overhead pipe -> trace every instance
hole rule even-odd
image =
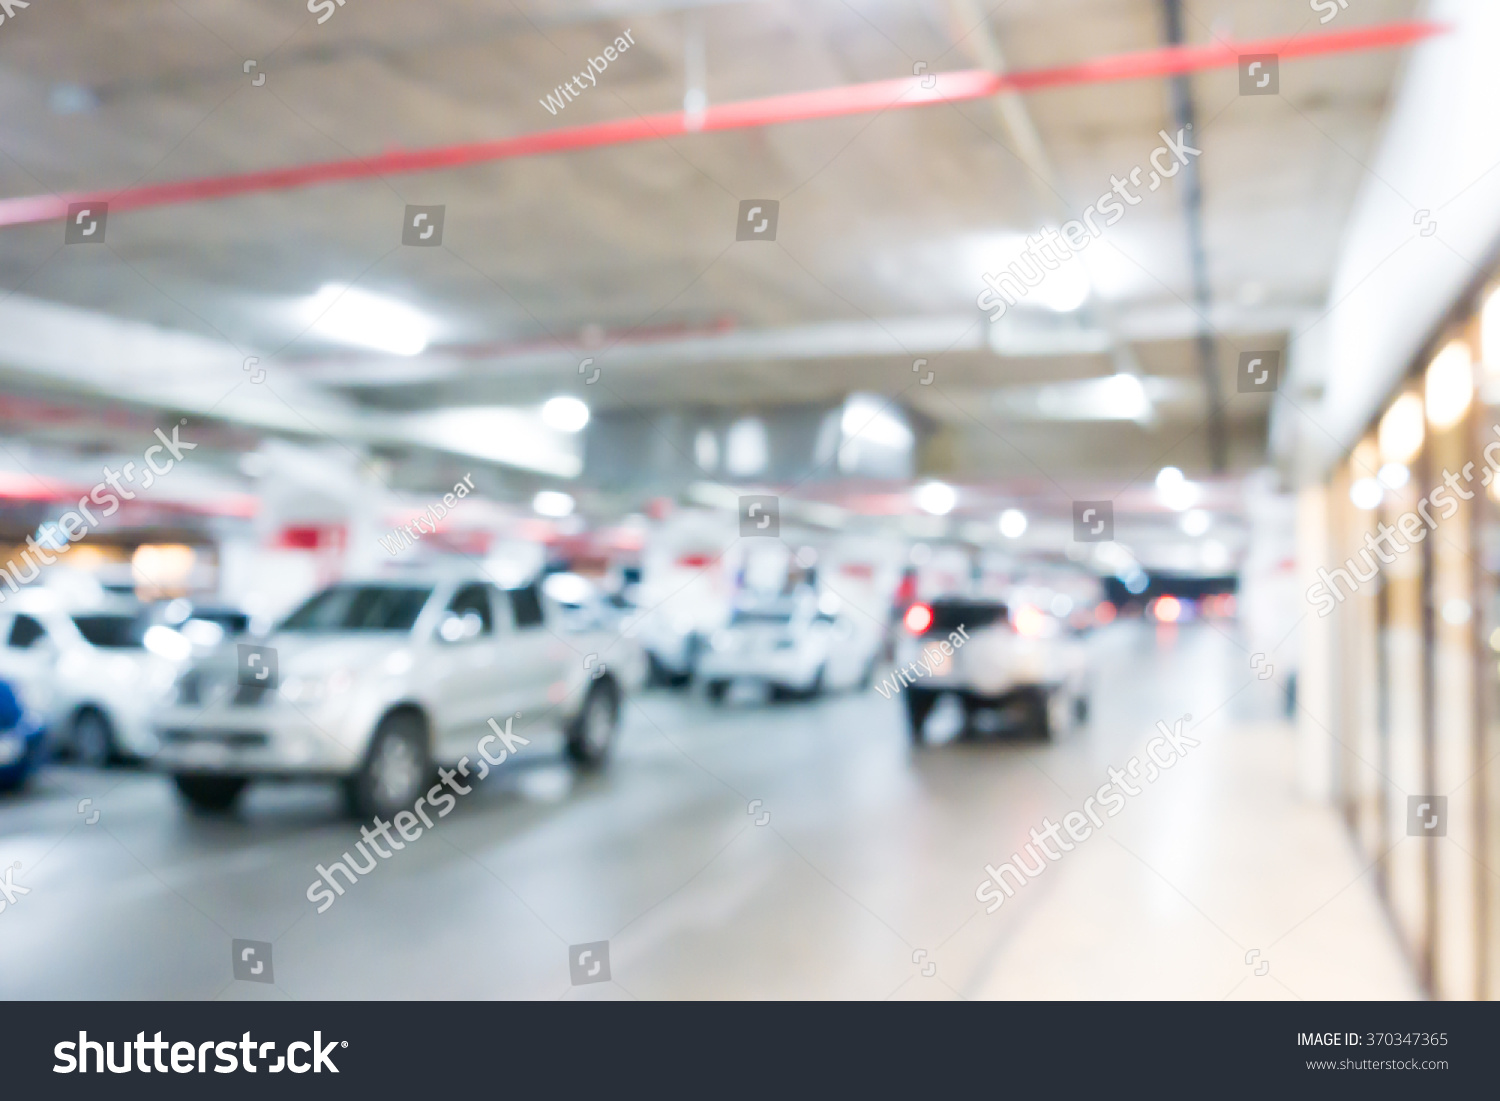
[[[1225,471],[1228,461],[1228,429],[1224,408],[1216,345],[1210,321],[1213,305],[1205,239],[1202,185],[1198,162],[1185,160],[1181,181],[1193,285],[1193,298],[1201,319],[1195,339],[1200,376],[1204,387],[1208,449],[1211,468],[1216,474]],[[1179,131],[1192,130],[1195,124],[1195,110],[1190,83],[1186,74],[1177,74],[1169,81],[1175,125]],[[1168,44],[1180,44],[1183,39],[1182,0],[1163,0]]]
[[[779,95],[707,107],[701,112],[676,111],[557,129],[494,140],[128,188],[40,195],[0,200],[0,227],[39,223],[64,218],[71,203],[108,202],[112,213],[383,176],[447,170],[483,163],[656,140],[699,132],[727,131],[978,99],[1004,92],[1032,92],[1048,88],[1162,77],[1235,66],[1241,54],[1274,53],[1284,59],[1404,46],[1448,29],[1432,22],[1405,21],[1324,34],[1246,42],[1169,46],[1100,58],[1078,64],[1003,74],[974,70],[918,76]]]

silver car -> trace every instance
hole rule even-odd
[[[879,627],[845,613],[828,593],[820,600],[804,594],[756,603],[737,609],[726,626],[712,634],[709,647],[699,659],[697,672],[711,701],[719,702],[734,682],[749,682],[767,685],[776,696],[811,698],[826,690],[838,690],[871,685],[883,640]]]
[[[566,629],[557,610],[535,584],[507,590],[475,577],[340,582],[313,595],[266,637],[225,647],[189,668],[177,681],[173,702],[155,716],[161,745],[155,764],[172,775],[182,796],[199,810],[226,810],[250,780],[322,776],[341,782],[353,814],[389,814],[408,805],[428,786],[437,765],[477,759],[477,743],[513,719],[516,731],[561,730],[570,757],[586,767],[603,762],[615,738],[627,676],[603,660],[614,639]]]
[[[913,742],[923,742],[928,717],[942,698],[955,699],[962,709],[965,732],[992,718],[1042,738],[1063,734],[1088,718],[1087,656],[1084,645],[1063,621],[1027,604],[1011,608],[995,599],[954,597],[911,605],[904,614],[902,636],[896,647],[895,671],[875,686],[882,696],[900,694],[904,698]]]

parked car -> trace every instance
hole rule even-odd
[[[124,597],[76,604],[47,589],[30,589],[11,595],[0,608],[0,675],[18,686],[24,699],[41,715],[51,747],[96,767],[118,759],[144,759],[154,754],[158,743],[149,719],[152,706],[168,692],[186,652],[158,645],[168,636],[154,634],[141,606]]]
[[[16,790],[23,785],[41,757],[44,737],[44,727],[40,716],[25,708],[21,698],[12,685],[0,679],[0,792]]]
[[[698,662],[697,676],[702,680],[710,700],[719,701],[733,682],[744,681],[767,684],[775,695],[811,698],[826,689],[835,690],[871,684],[881,645],[881,633],[876,627],[863,625],[825,598],[821,606],[810,592],[756,603],[736,610],[726,626],[715,632]]]
[[[533,584],[505,591],[479,576],[433,576],[337,583],[314,594],[266,637],[224,647],[188,668],[178,680],[174,698],[155,716],[161,742],[156,765],[173,776],[180,794],[197,809],[226,811],[250,781],[318,776],[341,782],[351,811],[361,816],[395,813],[430,788],[435,768],[466,757],[477,765],[479,740],[520,713],[517,729],[555,728],[563,733],[568,754],[582,766],[602,764],[618,729],[624,692],[638,683],[629,670],[608,661],[613,635],[568,629],[558,608]]]
[[[1030,605],[1018,606],[1014,615],[1005,603],[991,599],[954,598],[912,604],[904,614],[902,638],[897,642],[895,663],[902,680],[886,679],[905,699],[912,740],[923,742],[927,719],[940,699],[948,695],[961,705],[966,731],[980,713],[990,713],[1038,737],[1057,736],[1088,717],[1086,654],[1083,644],[1060,620]]]

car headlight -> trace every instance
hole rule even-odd
[[[279,690],[283,698],[292,703],[301,704],[316,704],[346,692],[353,686],[354,674],[348,669],[338,669],[331,672],[314,675],[293,676],[282,679]]]

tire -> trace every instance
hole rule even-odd
[[[904,693],[908,718],[910,739],[914,744],[923,744],[925,737],[925,724],[936,702],[936,694],[924,690],[908,689]]]
[[[174,778],[175,785],[181,797],[196,811],[202,813],[221,814],[230,811],[249,780],[243,777],[184,774],[176,774]]]
[[[1052,740],[1062,736],[1072,729],[1074,718],[1074,700],[1061,688],[1050,690],[1038,687],[1026,690],[1024,700],[1025,714],[1023,729],[1026,735],[1040,741]]]
[[[714,704],[722,704],[726,695],[729,682],[724,680],[713,680],[706,683],[705,688],[707,699]]]
[[[80,763],[91,767],[104,768],[117,757],[117,749],[112,728],[104,714],[95,707],[86,707],[79,711],[73,721],[70,733],[70,747],[73,757]]]
[[[1076,699],[1070,696],[1063,686],[1046,693],[1046,722],[1045,737],[1056,738],[1072,732],[1076,721]]]
[[[598,767],[605,761],[613,744],[619,726],[620,704],[618,691],[610,681],[599,681],[592,685],[577,716],[568,724],[566,735],[566,751],[576,764],[589,767]]]
[[[680,689],[689,685],[692,678],[691,670],[684,673],[675,673],[667,668],[654,653],[647,652],[648,668],[646,683],[647,687],[663,687],[673,689]]]
[[[429,784],[435,773],[431,757],[425,720],[413,711],[398,711],[385,716],[377,728],[360,770],[345,782],[345,794],[350,811],[357,817],[389,817],[401,809],[409,809]]]
[[[809,700],[815,699],[823,693],[826,667],[821,665],[813,680],[807,688],[796,694],[798,698]]]
[[[1074,722],[1079,725],[1087,723],[1089,718],[1090,702],[1086,695],[1079,695],[1073,699]]]

